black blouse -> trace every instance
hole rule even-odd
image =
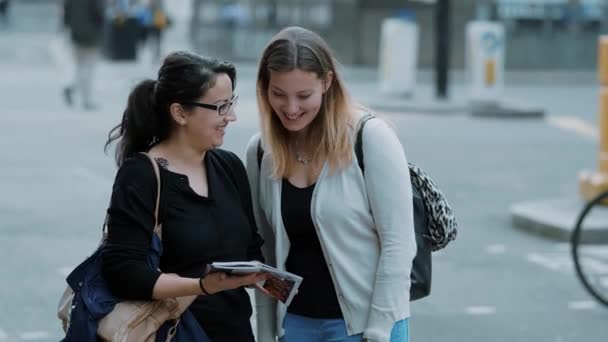
[[[175,273],[185,277],[199,278],[203,275],[206,264],[215,261],[264,260],[260,248],[263,242],[257,231],[253,215],[250,190],[245,169],[239,158],[231,152],[215,149],[207,152],[204,160],[208,181],[208,197],[199,196],[190,188],[187,176],[160,167],[161,187],[160,219],[162,227],[163,254],[161,258],[160,269],[165,273]],[[114,295],[126,299],[151,299],[154,286],[161,273],[148,265],[147,254],[154,226],[154,212],[157,184],[152,166],[146,156],[139,154],[123,162],[116,176],[109,210],[108,242],[103,252],[102,272]],[[190,308],[201,325],[214,341],[253,341],[249,321],[252,311],[249,297],[244,289],[236,289],[198,298]]]

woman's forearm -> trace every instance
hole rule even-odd
[[[202,291],[199,285],[199,278],[188,278],[182,277],[176,274],[161,274],[157,280],[153,289],[153,293],[152,295],[154,299],[161,299],[186,296],[195,295],[201,295]]]

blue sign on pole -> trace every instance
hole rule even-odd
[[[493,32],[487,31],[482,34],[481,39],[481,43],[482,47],[486,53],[487,54],[494,54],[502,44],[503,43],[501,38],[496,34]]]

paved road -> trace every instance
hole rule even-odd
[[[548,342],[579,341],[604,342],[608,333],[608,311],[594,304],[574,277],[567,245],[531,236],[514,229],[510,223],[508,209],[512,203],[523,200],[576,195],[576,175],[582,168],[594,168],[597,144],[594,135],[595,86],[591,77],[576,84],[557,84],[508,87],[507,93],[533,103],[547,104],[551,115],[549,120],[502,120],[473,118],[465,114],[435,115],[408,113],[387,114],[404,145],[409,159],[427,170],[447,194],[453,205],[461,226],[458,240],[434,257],[433,295],[412,304],[412,341],[539,341]],[[129,89],[137,80],[154,75],[154,66],[147,62],[100,65],[96,97],[103,107],[95,113],[66,108],[59,97],[59,90],[67,75],[65,59],[53,48],[53,33],[0,33],[0,159],[4,163],[0,170],[0,261],[0,341],[57,341],[60,337],[60,329],[54,313],[66,273],[96,246],[115,170],[111,157],[104,155],[102,149],[108,130],[118,122]],[[228,130],[225,147],[242,154],[246,141],[258,129],[253,90],[255,66],[242,64],[238,90],[242,94],[238,109],[239,120]],[[356,95],[373,88],[369,72],[347,68],[351,87]],[[12,47],[16,54],[7,54],[6,41],[16,42]],[[608,267],[608,261],[599,253],[596,260]],[[430,84],[422,84],[420,89],[430,89]]]

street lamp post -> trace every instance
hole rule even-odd
[[[435,40],[436,44],[435,55],[436,97],[443,100],[447,99],[448,95],[450,48],[450,14],[450,0],[437,0],[435,11]]]

